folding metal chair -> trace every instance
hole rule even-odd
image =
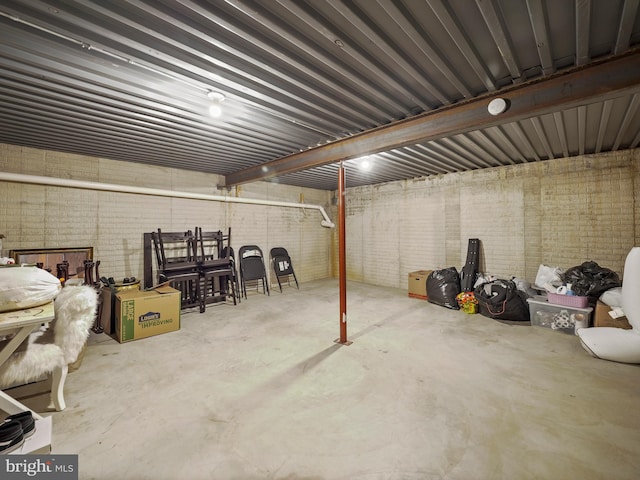
[[[262,250],[257,245],[247,245],[240,248],[238,254],[240,266],[240,280],[242,287],[243,294],[247,299],[247,282],[256,282],[256,289],[259,290],[259,282],[262,281],[263,293],[270,295]]]
[[[290,256],[285,248],[281,247],[275,247],[270,250],[271,259],[273,267],[280,290],[281,293],[282,291],[281,277],[286,277],[288,284],[291,285],[290,280],[290,276],[293,276],[297,288],[299,289],[298,281],[294,271]]]

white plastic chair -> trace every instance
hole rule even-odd
[[[598,358],[622,363],[639,364],[640,360],[640,247],[632,247],[625,261],[624,274],[622,285],[622,307],[632,328],[628,330],[619,328],[609,327],[582,328],[576,332],[580,339],[583,348],[593,356]]]

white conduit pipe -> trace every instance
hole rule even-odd
[[[245,198],[202,194],[169,190],[121,185],[42,176],[20,174],[4,172],[0,172],[0,180],[10,182],[64,187],[125,193],[201,200],[260,205],[286,207],[319,210],[323,218],[321,226],[334,229],[335,225],[330,219],[323,207],[319,205]]]

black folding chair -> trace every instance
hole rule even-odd
[[[259,284],[262,283],[263,293],[270,295],[262,250],[257,245],[247,245],[241,247],[238,252],[238,256],[240,265],[240,280],[242,287],[243,294],[247,299],[247,282],[256,282],[256,290],[259,290]]]
[[[275,247],[270,250],[270,254],[273,267],[280,290],[282,292],[281,278],[285,277],[289,285],[291,285],[290,281],[290,277],[293,276],[297,288],[299,289],[298,281],[294,271],[290,256],[285,248],[281,247]]]

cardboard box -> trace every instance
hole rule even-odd
[[[123,291],[116,294],[115,309],[115,327],[116,339],[121,343],[178,330],[180,329],[181,295],[179,291],[171,287],[164,285],[148,291],[132,290]]]
[[[427,300],[426,283],[427,278],[432,271],[433,270],[420,270],[413,272],[409,273],[408,280],[408,296],[412,298],[417,298]]]
[[[107,286],[103,286],[101,290],[101,299],[100,322],[106,334],[110,335],[115,334],[115,298],[116,294],[122,291],[135,290],[140,290],[140,282],[138,281],[128,284],[116,284],[111,288]]]
[[[610,316],[609,313],[612,309],[607,305],[602,302],[598,301],[596,305],[594,317],[594,327],[614,327],[626,329],[631,329],[631,326],[628,322],[626,316],[620,317],[615,319]]]

